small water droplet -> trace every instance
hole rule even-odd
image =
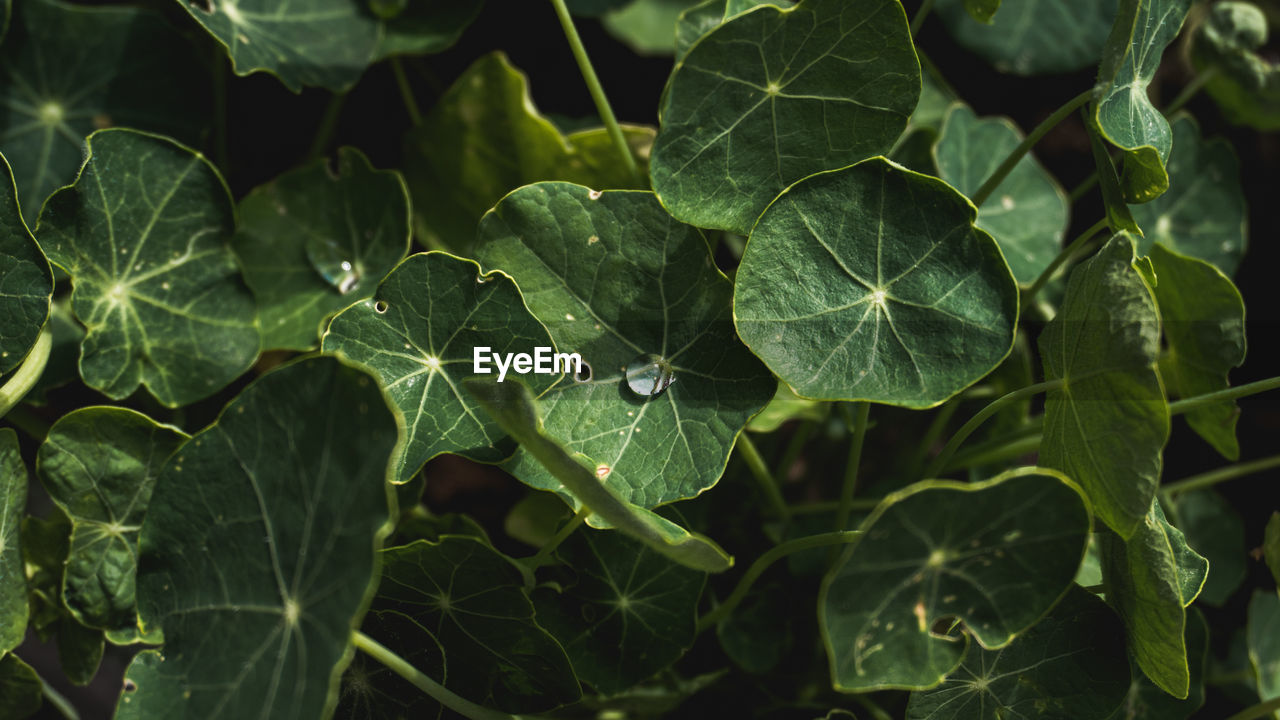
[[[625,377],[629,388],[638,395],[645,397],[652,397],[660,394],[671,384],[675,381],[674,370],[670,363],[660,356],[653,354],[647,354],[635,358],[625,369]]]
[[[361,278],[360,267],[350,257],[350,253],[346,248],[340,247],[335,239],[314,237],[307,240],[306,249],[309,262],[323,279],[343,294],[351,292],[359,283]]]

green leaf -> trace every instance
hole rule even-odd
[[[4,258],[0,270],[0,375],[7,373],[20,365],[36,341],[50,313],[50,300],[53,290],[53,276],[48,262],[23,221],[12,172],[4,155],[0,154],[0,258]]]
[[[736,665],[749,673],[763,675],[771,672],[782,662],[793,641],[792,632],[793,621],[802,610],[792,600],[794,589],[789,581],[766,584],[758,582],[732,613],[716,624],[715,631],[721,647]]]
[[[707,574],[678,564],[633,539],[614,532],[583,528],[574,533],[556,550],[560,561],[570,568],[575,580],[563,583],[563,590],[543,587],[533,593],[539,623],[563,644],[578,678],[605,696],[621,693],[675,662],[691,647],[696,636],[697,607]]]
[[[87,384],[114,399],[123,399],[143,384],[164,405],[173,407],[199,400],[219,390],[251,366],[257,355],[259,343],[251,295],[244,287],[227,241],[234,230],[234,211],[228,191],[219,174],[203,156],[172,141],[127,129],[95,132],[85,143],[87,158],[76,183],[53,194],[42,211],[38,239],[50,259],[69,272],[74,282],[73,311],[89,330],[82,345],[79,371]]]
[[[1124,620],[1129,647],[1137,664],[1154,684],[1177,699],[1186,699],[1191,686],[1185,637],[1186,608],[1202,590],[1208,571],[1208,562],[1188,546],[1183,533],[1169,524],[1158,502],[1153,502],[1148,513],[1127,541],[1104,532],[1100,552],[1104,580],[1109,601]]]
[[[939,404],[993,370],[1011,350],[1018,309],[1017,286],[994,240],[974,225],[975,207],[945,183],[878,158],[838,171],[812,176],[791,187],[771,205],[754,229],[736,276],[734,310],[738,331],[744,342],[802,397],[831,400],[865,400],[920,409]]]
[[[307,0],[300,2],[285,0],[209,0],[205,4],[181,2],[188,13],[226,49],[235,74],[245,76],[262,70],[275,76],[295,94],[305,85],[324,87],[335,92],[345,91],[355,84],[367,66],[374,61],[382,33],[379,21],[364,3],[351,0]],[[415,4],[423,4],[425,0],[415,0]]]
[[[699,4],[700,0],[634,0],[624,6],[606,13],[601,20],[611,35],[641,55],[671,55],[675,46],[678,20],[688,10]]]
[[[22,558],[29,590],[30,624],[37,632],[42,641],[47,642],[57,624],[66,614],[61,598],[64,570],[68,555],[71,527],[70,519],[55,505],[47,518],[28,516],[22,518],[21,531]]]
[[[1146,91],[1159,65],[1165,49],[1177,35],[1190,8],[1192,0],[1122,0],[1105,50],[1094,95],[1094,113],[1103,137],[1125,152],[1122,185],[1126,200],[1135,203],[1149,202],[1168,190],[1170,182],[1166,167],[1173,141],[1169,123],[1150,101]]]
[[[24,399],[26,403],[33,405],[46,405],[50,391],[80,380],[78,365],[80,350],[86,331],[74,318],[68,297],[62,297],[52,303],[48,324],[52,334],[50,354],[43,371],[36,383]]]
[[[971,645],[958,671],[935,689],[911,694],[906,716],[910,720],[1002,720],[1006,718],[1042,718],[1046,720],[1106,720],[1123,700],[1129,688],[1128,663],[1120,620],[1103,601],[1074,586],[1049,614],[1007,646],[995,652]]]
[[[702,233],[670,218],[651,193],[594,191],[566,183],[540,183],[517,190],[505,198],[482,220],[477,257],[486,268],[498,268],[515,278],[531,311],[547,328],[560,352],[579,352],[591,380],[582,383],[569,376],[541,397],[547,433],[563,442],[569,453],[581,453],[600,463],[608,484],[627,502],[648,508],[697,495],[719,481],[737,434],[773,394],[776,382],[735,336],[730,320],[732,286],[714,265]],[[627,379],[627,367],[650,361],[655,355],[675,378],[663,392],[638,394]],[[558,490],[561,484],[523,449],[506,466],[523,482],[542,489]]]
[[[1168,164],[1170,190],[1151,202],[1130,207],[1133,216],[1144,229],[1146,238],[1139,244],[1139,253],[1146,254],[1153,243],[1158,243],[1174,251],[1210,262],[1228,276],[1233,275],[1245,251],[1247,240],[1246,226],[1247,216],[1238,160],[1230,144],[1222,138],[1203,140],[1196,122],[1190,115],[1179,115],[1172,124],[1173,147]]]
[[[208,70],[196,55],[196,47],[153,12],[127,7],[88,7],[45,0],[18,0],[12,31],[0,50],[0,105],[8,109],[0,115],[0,147],[13,167],[20,193],[19,198],[27,222],[33,226],[44,201],[55,189],[72,181],[83,160],[83,139],[95,129],[117,125],[158,132],[188,142],[198,142],[212,115],[209,109],[211,94]]]
[[[1183,531],[1190,546],[1207,559],[1210,570],[1199,599],[1215,607],[1222,607],[1245,579],[1247,552],[1243,519],[1221,495],[1209,488],[1176,495],[1176,504],[1170,512],[1178,528]]]
[[[466,387],[507,433],[519,442],[523,450],[543,466],[582,507],[588,509],[603,522],[639,540],[658,552],[694,569],[718,573],[731,567],[734,561],[718,545],[697,533],[693,533],[653,512],[629,503],[621,497],[615,486],[601,481],[598,470],[594,471],[583,462],[591,459],[579,454],[571,454],[556,440],[544,432],[537,405],[528,388],[518,381],[500,383],[476,378],[464,381]]]
[[[1191,682],[1189,696],[1184,700],[1177,699],[1155,685],[1135,665],[1132,670],[1132,679],[1126,700],[1108,720],[1188,720],[1205,702],[1205,680],[1209,658],[1209,630],[1203,614],[1196,608],[1192,607],[1188,615],[1185,635]]]
[[[1280,512],[1273,512],[1266,526],[1264,535],[1263,550],[1264,559],[1276,583],[1280,586]]]
[[[612,10],[617,9],[629,4],[632,0],[566,0],[566,6],[574,16],[596,17]]]
[[[1280,130],[1280,64],[1261,53],[1268,42],[1268,20],[1263,10],[1253,3],[1227,1],[1214,3],[1209,9],[1207,19],[1197,26],[1191,42],[1191,59],[1200,72],[1215,72],[1204,88],[1232,123],[1249,125],[1260,130]]]
[[[760,413],[751,419],[747,429],[759,433],[769,433],[775,431],[783,424],[792,420],[808,420],[819,421],[827,416],[830,406],[826,403],[801,398],[785,383],[779,381],[773,398]]]
[[[1099,180],[1099,186],[1109,226],[1113,232],[1130,232],[1138,238],[1143,238],[1143,231],[1132,215],[1130,206],[1126,202],[1115,166],[1103,141],[1096,124],[1087,118],[1085,123]]]
[[[0,658],[0,716],[14,720],[21,720],[35,714],[42,706],[43,683],[33,668],[16,656],[4,653]]]
[[[240,227],[232,243],[245,277],[257,300],[263,349],[307,350],[317,346],[328,316],[373,294],[378,282],[404,257],[409,248],[409,198],[403,181],[397,172],[375,170],[360,151],[345,147],[338,150],[338,170],[335,176],[325,158],[284,174],[249,193],[239,204]]]
[[[988,202],[978,209],[976,225],[991,234],[999,244],[1014,276],[1020,283],[1031,284],[1059,253],[1068,222],[1069,203],[1066,195],[1053,177],[1028,153],[995,190]],[[967,196],[974,194],[1023,139],[1022,134],[1010,120],[1003,118],[980,118],[965,105],[953,105],[947,115],[933,152],[941,178]]]
[[[163,655],[151,650],[137,656],[125,675],[138,689],[121,697],[117,718],[325,717],[337,701],[337,681],[352,652],[350,636],[373,595],[376,573],[375,553],[390,530],[389,459],[398,434],[394,417],[371,377],[332,358],[312,356],[263,375],[231,401],[215,423],[190,439],[166,464],[156,484],[141,535],[137,593],[141,628],[162,627],[165,639]]]
[[[60,665],[67,678],[75,685],[88,685],[97,674],[105,650],[105,638],[102,630],[85,626],[70,615],[66,615],[58,622],[57,635],[57,646]]]
[[[923,481],[887,497],[863,524],[864,539],[844,552],[841,562],[824,580],[819,598],[819,619],[836,689],[848,693],[884,688],[927,689],[938,685],[961,664],[968,641],[946,632],[954,618],[987,650],[1001,649],[1039,620],[1069,588],[1085,551],[1090,529],[1089,505],[1074,484],[1054,471],[1023,467],[987,482],[966,484],[944,481]]]
[[[529,313],[513,280],[503,273],[481,274],[477,263],[437,252],[409,256],[380,284],[374,298],[353,305],[335,317],[323,339],[323,352],[339,354],[371,369],[398,410],[406,430],[405,451],[398,461],[395,482],[407,482],[429,458],[448,451],[484,462],[498,462],[511,456],[513,448],[495,423],[478,410],[475,400],[461,390],[460,381],[474,374],[475,349],[488,347],[494,354],[533,353],[535,347],[551,348],[552,342],[545,328]],[[543,392],[558,380],[560,375],[530,375],[536,392]]]
[[[581,693],[569,661],[559,643],[534,620],[534,606],[525,592],[523,577],[513,562],[479,539],[445,535],[436,544],[423,541],[382,551],[383,570],[379,587],[362,630],[457,695],[478,704],[507,712],[533,713],[549,710],[578,699]],[[405,685],[404,693],[421,692]]]
[[[938,0],[938,13],[950,33],[960,45],[980,56],[1003,72],[1019,75],[1042,75],[1072,72],[1096,64],[1101,54],[1107,31],[1115,17],[1118,0],[1003,0],[990,24],[974,23],[970,8],[975,0]],[[976,0],[985,6],[993,0]]]
[[[1097,516],[1123,537],[1132,536],[1148,513],[1161,475],[1161,452],[1170,432],[1170,415],[1155,362],[1159,354],[1160,320],[1150,289],[1134,266],[1133,240],[1122,232],[1111,239],[1094,257],[1077,267],[1071,274],[1061,311],[1040,335],[1039,346],[1047,380],[1062,380],[1062,386],[1046,393],[1044,437],[1040,447],[1040,464],[1060,470],[1084,487]]]
[[[1260,700],[1267,701],[1280,696],[1280,594],[1273,592],[1255,591],[1249,604],[1247,629],[1248,655],[1257,679],[1257,688]]]
[[[124,630],[136,627],[135,579],[137,568],[137,538],[160,467],[188,436],[176,428],[156,423],[145,415],[123,408],[92,407],[75,410],[61,417],[51,428],[37,455],[37,472],[52,500],[72,519],[71,545],[62,588],[64,602],[77,620],[88,626],[108,630]]]
[[[842,167],[890,150],[919,98],[920,74],[903,8],[896,0],[805,0],[787,11],[768,5],[739,15],[717,27],[691,47],[668,81],[660,109],[661,127],[653,149],[651,171],[654,190],[674,217],[694,225],[748,234],[760,213],[784,188],[813,173]]]
[[[533,106],[525,75],[511,65],[502,53],[490,53],[476,61],[441,98],[422,122],[405,137],[405,175],[414,201],[415,231],[420,242],[433,249],[447,249],[469,256],[475,240],[477,224],[484,213],[513,189],[542,180],[563,180],[599,188],[647,188],[647,184],[630,177],[603,129],[579,131],[565,136]],[[643,172],[654,134],[650,128],[629,126],[623,129]]]
[[[16,433],[11,428],[0,428],[0,656],[21,645],[24,637],[29,616],[26,579],[24,570],[22,540],[20,531],[27,500],[27,471],[21,457]]]
[[[965,9],[974,20],[989,25],[993,23],[994,17],[1001,5],[1001,0],[964,0],[964,5]]]
[[[705,0],[681,13],[675,27],[675,59],[677,63],[681,61],[692,45],[709,32],[736,15],[766,4],[781,8],[791,7],[794,3],[790,0]]]
[[[1181,255],[1158,244],[1150,247],[1150,258],[1158,278],[1154,291],[1164,331],[1166,350],[1160,359],[1160,373],[1172,395],[1184,398],[1224,390],[1229,387],[1228,372],[1244,363],[1246,349],[1244,300],[1234,285],[1218,268],[1203,261]],[[1187,423],[1227,459],[1239,459],[1239,447],[1235,433],[1239,410],[1234,401],[1222,401],[1186,413]]]
[[[393,17],[385,19],[372,59],[376,61],[395,55],[412,55],[441,52],[451,47],[480,13],[484,6],[484,0],[469,0],[465,2],[456,2],[448,0],[409,0],[405,8]]]

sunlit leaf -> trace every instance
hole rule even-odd
[[[699,4],[700,0],[633,0],[622,7],[606,13],[602,19],[604,26],[613,36],[640,54],[668,55],[673,52],[676,41],[676,31],[678,20],[684,12]]]
[[[1188,544],[1209,561],[1209,573],[1199,599],[1213,606],[1221,607],[1245,579],[1247,555],[1244,524],[1241,517],[1223,497],[1212,489],[1203,489],[1176,495],[1176,504],[1170,512],[1178,528],[1184,532]]]
[[[1091,150],[1099,180],[1099,188],[1110,229],[1115,232],[1130,232],[1137,238],[1143,238],[1143,231],[1134,218],[1120,185],[1120,179],[1105,143],[1095,122],[1086,121],[1086,129],[1089,136]]]
[[[0,428],[0,656],[22,644],[29,616],[29,609],[20,530],[27,499],[27,471],[20,455],[16,432],[9,428]]]
[[[53,278],[49,264],[24,223],[18,203],[18,195],[12,174],[4,155],[0,155],[0,259],[4,260],[0,267],[0,376],[19,366],[35,343],[50,313],[50,300],[53,290]]]
[[[773,432],[786,422],[793,420],[820,420],[826,417],[830,408],[830,404],[801,398],[786,383],[780,382],[773,398],[760,413],[751,419],[747,428],[753,432],[764,433]]]
[[[938,0],[937,12],[957,42],[985,59],[1001,71],[1021,75],[1040,75],[1071,72],[1096,64],[1101,54],[1107,31],[1115,16],[1118,0],[1003,0],[990,24],[975,23],[970,11],[975,0]],[[993,0],[976,0],[979,4],[990,5]]]

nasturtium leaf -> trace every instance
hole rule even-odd
[[[566,0],[566,6],[574,16],[596,17],[629,4],[632,0]]]
[[[747,427],[751,432],[768,433],[773,432],[786,422],[793,420],[821,420],[827,416],[831,405],[827,403],[800,398],[786,383],[780,382],[773,398],[758,415],[752,418]]]
[[[1238,160],[1230,144],[1222,138],[1204,140],[1196,122],[1190,115],[1179,115],[1172,123],[1173,148],[1167,165],[1170,181],[1169,191],[1151,202],[1129,207],[1133,217],[1143,227],[1145,238],[1139,245],[1139,252],[1144,255],[1154,242],[1177,252],[1202,259],[1215,265],[1227,276],[1233,275],[1244,253],[1247,240],[1246,223],[1247,216]]]
[[[74,286],[72,305],[76,317],[89,328],[81,348],[80,371],[85,383],[114,399],[124,398],[144,384],[161,404],[173,407],[199,400],[219,390],[250,367],[257,356],[259,344],[252,297],[243,284],[228,241],[234,230],[234,211],[228,191],[219,174],[203,156],[170,140],[128,130],[97,131],[86,142],[87,159],[76,182],[51,196],[42,211],[38,239],[50,259],[71,274]]]
[[[393,17],[384,19],[372,60],[376,61],[394,55],[437,53],[446,50],[456,42],[466,28],[476,19],[484,5],[484,0],[468,0],[464,2],[453,0],[409,0],[403,10]]]
[[[549,710],[578,699],[581,693],[570,662],[560,644],[534,619],[534,606],[525,591],[523,577],[512,561],[478,538],[445,535],[436,543],[421,541],[382,551],[382,578],[362,630],[410,662],[416,668],[456,694],[476,704],[508,712],[533,713]]]
[[[477,256],[485,268],[498,268],[514,277],[530,310],[547,327],[560,353],[579,353],[591,379],[566,377],[540,397],[547,433],[563,442],[570,453],[582,453],[601,464],[601,478],[627,502],[649,508],[693,496],[714,485],[722,474],[737,434],[774,393],[776,382],[735,336],[730,319],[732,286],[713,263],[703,234],[669,216],[650,192],[597,191],[565,183],[539,183],[508,194],[482,221]],[[628,382],[626,368],[648,356],[657,356],[674,380],[659,394],[638,395]],[[561,485],[523,449],[507,467],[526,484],[556,491]]]
[[[105,650],[105,636],[102,630],[85,626],[72,616],[66,615],[58,622],[56,643],[60,665],[65,675],[75,685],[88,685],[96,675]]]
[[[603,189],[647,187],[642,178],[630,178],[616,150],[602,129],[584,130],[565,136],[533,106],[525,75],[510,64],[502,53],[491,53],[474,62],[441,98],[422,122],[405,137],[405,175],[413,198],[415,233],[429,249],[449,249],[468,256],[475,240],[477,224],[483,214],[508,193],[521,186],[543,180],[569,181]],[[623,128],[642,172],[646,166],[654,130],[641,127]]]
[[[1259,590],[1254,592],[1249,605],[1247,631],[1248,653],[1256,678],[1259,697],[1264,702],[1280,696],[1280,593]]]
[[[990,24],[975,23],[968,8],[975,0],[938,0],[938,14],[959,44],[982,57],[1001,71],[1021,75],[1039,75],[1070,72],[1097,64],[1107,33],[1115,16],[1118,0],[1003,0]],[[986,5],[991,0],[978,0]]]
[[[14,720],[21,720],[35,714],[41,707],[43,695],[43,683],[33,668],[16,656],[8,653],[0,655],[0,716]]]
[[[50,314],[50,300],[53,290],[53,276],[48,262],[23,221],[12,172],[4,155],[0,154],[0,376],[19,366],[34,344]]]
[[[23,642],[29,615],[29,608],[21,538],[21,525],[26,506],[28,476],[21,457],[16,433],[11,428],[0,428],[0,656],[17,647]]]
[[[71,544],[63,582],[63,601],[76,619],[88,626],[107,630],[125,630],[136,626],[135,578],[137,567],[137,538],[160,467],[188,436],[172,426],[162,425],[137,412],[123,408],[91,407],[76,410],[61,417],[51,428],[37,455],[37,472],[54,502],[66,512],[72,523]]]
[[[1048,615],[1001,650],[986,650],[971,644],[959,669],[937,688],[911,694],[906,715],[908,720],[1003,720],[1007,718],[1042,718],[1046,720],[1107,720],[1124,699],[1129,689],[1129,666],[1121,623],[1113,611],[1101,600],[1079,588],[1072,588]]]
[[[1208,562],[1187,545],[1184,534],[1169,524],[1157,500],[1128,540],[1103,532],[1100,555],[1108,601],[1116,608],[1124,621],[1129,647],[1137,664],[1153,683],[1176,698],[1186,699],[1191,686],[1185,638],[1186,609],[1203,587],[1208,571]]]
[[[1140,528],[1151,507],[1161,473],[1161,453],[1170,431],[1170,415],[1156,364],[1160,349],[1160,318],[1150,289],[1134,266],[1133,239],[1121,232],[1102,247],[1096,255],[1072,271],[1061,311],[1043,331],[1038,341],[1047,380],[1063,383],[1046,394],[1044,431],[1038,462],[1061,471],[1084,487],[1097,517],[1126,539]]]
[[[42,640],[47,642],[57,624],[67,613],[61,599],[61,591],[71,532],[70,519],[54,505],[48,517],[27,516],[22,519],[20,535],[22,547],[22,560],[29,592],[30,625]]]
[[[606,31],[640,55],[671,55],[675,46],[678,21],[683,13],[699,4],[700,0],[633,0],[622,7],[606,13],[601,19]]]
[[[791,187],[772,204],[754,228],[735,279],[734,316],[742,341],[802,397],[832,400],[865,400],[922,409],[943,402],[997,367],[1012,347],[1018,308],[1017,285],[995,241],[974,225],[975,209],[966,199],[945,183],[878,158],[842,170],[811,176]]]
[[[1090,145],[1099,181],[1099,189],[1110,229],[1116,232],[1130,232],[1138,238],[1143,237],[1143,231],[1133,216],[1130,207],[1125,200],[1118,173],[1097,127],[1093,121],[1086,119],[1086,130],[1090,140]]]
[[[939,172],[935,163],[934,151],[945,117],[950,107],[957,99],[955,93],[941,81],[928,72],[922,72],[922,89],[919,101],[908,122],[906,129],[887,154],[888,158],[922,174],[938,176]]]
[[[1273,512],[1267,524],[1264,532],[1263,551],[1264,559],[1276,583],[1280,586],[1280,512]]]
[[[346,90],[355,84],[367,66],[374,60],[382,32],[379,21],[365,2],[353,0],[307,0],[300,2],[285,0],[210,0],[206,3],[182,3],[188,13],[226,49],[236,75],[244,75],[264,71],[276,76],[290,91],[299,92],[303,86],[320,86],[336,92]],[[414,0],[414,4],[423,4],[426,0]]]
[[[1203,614],[1196,607],[1190,607],[1188,614],[1185,635],[1188,661],[1190,668],[1190,689],[1187,699],[1177,699],[1155,685],[1135,664],[1132,668],[1132,677],[1128,693],[1123,703],[1108,720],[1187,720],[1203,705],[1205,697],[1205,679],[1209,662],[1209,630]]]
[[[920,72],[903,9],[897,0],[804,0],[789,10],[767,4],[733,17],[698,40],[677,65],[664,92],[660,111],[661,127],[653,148],[651,171],[653,187],[667,209],[685,223],[747,234],[765,207],[787,186],[816,172],[839,168],[888,150],[902,132],[920,94]]]
[[[716,625],[716,635],[724,652],[737,666],[750,673],[762,675],[771,672],[781,663],[792,642],[792,624],[798,613],[803,612],[792,599],[796,595],[792,580],[764,584],[759,581],[736,608]]]
[[[407,482],[428,459],[447,451],[485,462],[498,462],[511,456],[514,448],[494,422],[478,409],[475,400],[460,387],[461,380],[474,374],[477,349],[490,348],[489,352],[503,356],[520,352],[533,356],[537,346],[547,350],[544,364],[550,368],[555,358],[550,335],[526,308],[515,282],[502,272],[481,273],[477,264],[439,251],[410,256],[384,279],[373,298],[351,306],[334,318],[322,341],[323,352],[340,354],[371,369],[401,414],[406,433],[405,448],[396,468],[396,482]],[[535,392],[541,393],[555,383],[562,373],[528,375]],[[496,374],[495,363],[485,355],[485,368]]]
[[[1149,257],[1158,277],[1154,292],[1163,326],[1166,349],[1159,362],[1160,373],[1171,395],[1185,398],[1223,390],[1229,386],[1228,371],[1244,363],[1246,349],[1244,300],[1234,284],[1217,268],[1204,261],[1181,255],[1158,244],[1150,246]],[[1239,411],[1234,401],[1223,401],[1186,412],[1187,423],[1226,458],[1236,460],[1240,455],[1235,432]]]
[[[1177,527],[1182,530],[1189,545],[1209,561],[1209,572],[1199,599],[1215,607],[1221,607],[1245,579],[1247,554],[1244,524],[1242,518],[1221,495],[1210,488],[1187,492],[1176,496],[1176,504],[1170,512]]]
[[[339,672],[352,655],[350,635],[373,594],[376,577],[375,553],[390,529],[389,458],[398,442],[396,421],[372,377],[331,357],[313,357],[284,366],[257,379],[228,404],[216,422],[185,443],[164,467],[156,484],[141,533],[137,595],[141,628],[162,627],[165,639],[163,655],[149,650],[136,657],[125,676],[138,690],[122,696],[117,712],[119,719],[234,717],[309,718],[326,716],[336,704]]]
[[[837,567],[824,580],[819,598],[819,619],[836,689],[850,693],[884,688],[927,689],[939,685],[962,661],[968,642],[960,636],[944,634],[952,619],[962,621],[964,629],[987,650],[1001,648],[1036,623],[1068,589],[1084,554],[1090,529],[1089,505],[1071,481],[1050,470],[1027,468],[1006,473],[990,481],[972,484],[928,480],[888,496],[863,524],[864,538],[846,551]]]
[[[1265,12],[1254,3],[1227,0],[1213,4],[1209,9],[1207,19],[1197,27],[1191,43],[1191,59],[1200,72],[1214,72],[1204,87],[1232,123],[1249,125],[1260,130],[1280,130],[1280,64],[1258,52],[1268,44],[1268,22]]]
[[[675,662],[692,645],[695,638],[698,601],[706,580],[706,573],[684,567],[620,533],[582,528],[567,539],[556,551],[560,561],[570,568],[576,579],[565,581],[559,591],[548,586],[533,593],[539,623],[561,642],[578,678],[603,695],[621,693]]]
[[[767,4],[782,8],[791,7],[794,3],[790,0],[705,0],[681,13],[675,29],[675,61],[680,61],[697,40],[736,15],[762,5]]]
[[[1173,141],[1169,123],[1150,101],[1146,91],[1155,74],[1165,49],[1177,35],[1193,0],[1121,0],[1119,10],[1105,49],[1094,94],[1094,115],[1103,136],[1124,152],[1122,186],[1127,201],[1135,203],[1147,202],[1160,196],[1169,188],[1170,182],[1166,167]]]
[[[197,142],[209,121],[210,75],[193,46],[154,12],[126,7],[88,7],[47,0],[17,0],[11,33],[0,48],[0,133],[0,145],[16,175],[23,215],[33,227],[44,200],[57,188],[73,181],[83,158],[83,138],[94,130],[111,126],[126,126],[161,133],[189,142]]]
[[[992,24],[995,15],[1001,5],[1001,0],[964,0],[964,5],[965,9],[974,20],[988,25]]]
[[[1056,181],[1029,153],[1023,158],[978,211],[976,225],[991,234],[999,244],[1015,278],[1022,284],[1031,284],[1057,255],[1068,223],[1069,204],[1066,195]],[[973,195],[1022,140],[1022,134],[1011,121],[1003,118],[979,118],[968,106],[956,105],[948,112],[934,151],[939,177],[967,196]]]
[[[407,189],[397,172],[375,170],[360,151],[344,147],[339,150],[336,176],[324,159],[284,174],[249,193],[238,205],[240,226],[232,242],[247,283],[256,296],[263,349],[308,350],[318,345],[325,320],[333,313],[372,295],[379,281],[403,258],[409,247],[410,210]]]

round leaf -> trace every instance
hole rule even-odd
[[[53,276],[48,262],[23,221],[11,170],[4,156],[0,154],[0,375],[4,375],[20,365],[36,341],[50,314],[50,300],[53,290]]]
[[[752,233],[736,277],[734,308],[739,336],[773,371],[803,397],[834,400],[865,400],[916,408],[937,405],[994,369],[1011,350],[1018,309],[1017,286],[994,240],[974,225],[975,209],[965,198],[937,179],[915,173],[880,158],[838,171],[816,175],[792,186],[769,207]]]
[[[1095,65],[1100,58],[1107,32],[1116,14],[1118,0],[1004,0],[990,24],[974,23],[967,6],[975,0],[938,0],[937,12],[957,42],[985,59],[1001,71],[1021,75],[1039,75],[1071,72]]]

